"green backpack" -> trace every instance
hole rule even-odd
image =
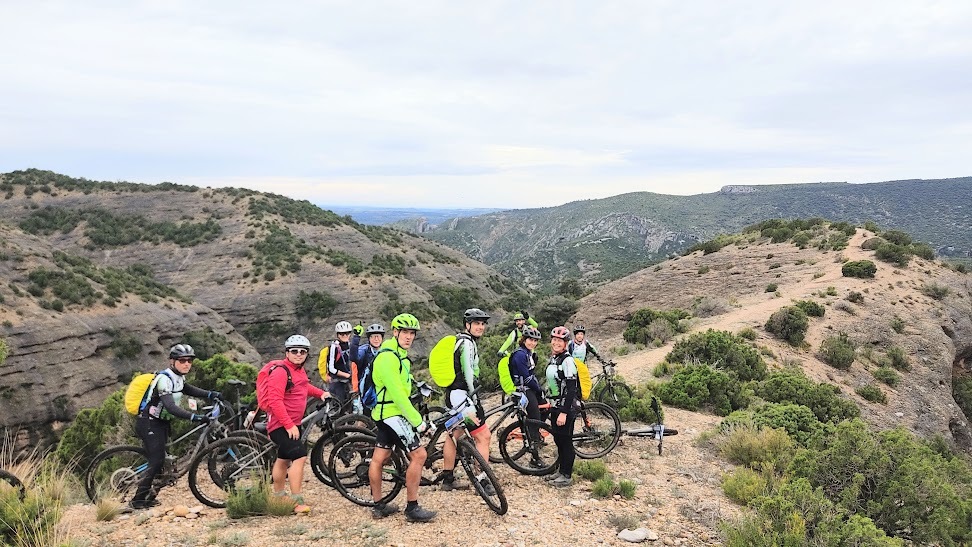
[[[498,376],[501,387],[505,394],[509,395],[515,391],[515,385],[509,368],[510,360],[510,355],[506,355],[500,359],[498,366]]]
[[[453,384],[456,378],[455,361],[455,351],[457,348],[457,338],[454,334],[444,337],[438,341],[429,354],[429,369],[434,383],[441,388],[448,388]]]

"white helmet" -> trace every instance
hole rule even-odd
[[[285,343],[285,348],[304,348],[309,349],[310,345],[309,341],[305,336],[296,334],[289,337],[288,338]]]
[[[349,322],[345,321],[339,321],[335,326],[335,333],[345,333],[352,332],[352,326]]]

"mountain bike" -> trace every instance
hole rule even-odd
[[[8,488],[17,491],[19,500],[23,501],[25,497],[26,491],[25,487],[21,480],[12,473],[2,469],[0,469],[0,490]]]
[[[527,413],[528,397],[523,393],[518,393],[519,397],[515,403],[516,421],[507,425],[498,435],[499,451],[503,461],[522,474],[531,475],[547,475],[554,472],[559,462],[559,453],[556,445],[553,441],[551,427],[547,422],[528,418]]]
[[[620,418],[617,412],[610,406],[604,403],[592,401],[579,401],[578,415],[574,423],[572,441],[577,457],[584,459],[591,459],[603,457],[616,447],[620,439],[622,431]]]
[[[593,379],[592,393],[596,394],[596,398],[600,402],[608,405],[615,409],[619,409],[625,406],[633,396],[633,392],[630,386],[619,380],[615,368],[617,364],[612,361],[606,361],[597,356],[596,357],[603,366],[601,373],[597,374]]]
[[[276,457],[277,445],[268,438],[242,437],[238,436],[225,438],[212,443],[203,450],[195,454],[188,467],[188,485],[194,496],[205,505],[216,508],[224,508],[230,492],[235,489],[246,488],[266,479]],[[298,441],[310,446],[312,434],[319,432],[315,445],[339,435],[351,433],[371,433],[370,429],[348,424],[360,423],[364,416],[349,414],[333,418],[335,403],[326,399],[319,403],[300,422],[301,434]],[[330,485],[330,477],[312,464],[312,471],[324,483]]]
[[[88,466],[84,475],[85,491],[91,501],[96,502],[101,499],[112,499],[125,504],[135,492],[138,483],[148,467],[148,460],[144,446],[128,445],[121,445],[108,448],[96,455]],[[198,436],[193,449],[181,457],[167,454],[161,471],[153,480],[153,490],[157,491],[165,486],[171,486],[188,471],[188,463],[208,445],[220,439],[232,436],[237,436],[254,439],[261,437],[260,433],[252,431],[232,431],[224,424],[218,421],[223,412],[232,412],[230,404],[218,399],[213,406],[204,408],[211,410],[210,416],[214,419],[207,423],[197,425],[181,436],[167,443],[167,448],[174,446],[195,435]]]
[[[657,449],[658,455],[662,455],[663,447],[663,438],[666,436],[678,435],[678,430],[671,428],[667,428],[662,421],[661,417],[660,406],[656,397],[652,397],[651,407],[656,417],[656,423],[650,425],[644,428],[623,431],[623,433],[630,436],[654,439],[658,441]]]
[[[463,467],[471,484],[490,509],[501,516],[507,512],[508,504],[504,491],[488,462],[479,452],[468,429],[467,421],[472,420],[465,415],[473,406],[472,398],[473,391],[465,402],[431,422],[432,426],[426,435],[432,440],[443,434],[449,435],[458,430],[463,432],[457,443],[457,460]],[[335,475],[334,486],[342,496],[358,505],[371,507],[377,504],[372,498],[368,474],[375,445],[375,437],[368,435],[351,435],[337,443],[331,453],[329,467],[342,475],[340,479]],[[408,455],[402,447],[396,445],[392,450],[391,456],[383,468],[382,481],[390,487],[378,503],[386,503],[394,499],[405,486],[406,471],[409,460]],[[483,483],[492,485],[491,493]]]

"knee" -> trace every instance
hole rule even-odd
[[[422,464],[426,461],[427,457],[427,453],[425,447],[420,447],[415,450],[411,452],[410,457],[412,462],[417,462]]]

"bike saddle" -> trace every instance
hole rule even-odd
[[[238,379],[231,379],[226,382],[228,385],[237,386],[245,386],[249,383]]]

